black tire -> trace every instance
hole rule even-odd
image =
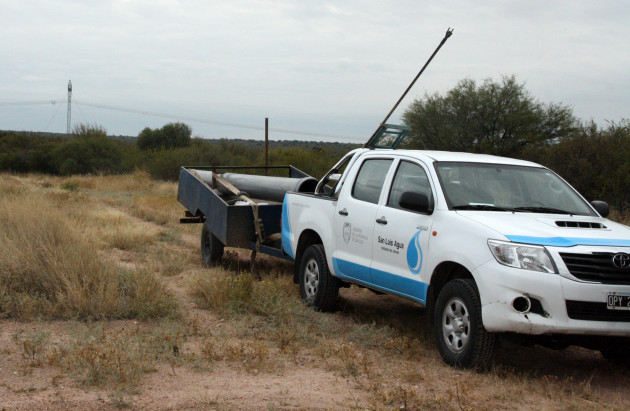
[[[308,247],[303,254],[300,263],[299,279],[300,293],[304,302],[309,305],[320,311],[328,311],[332,310],[336,307],[339,293],[340,281],[330,273],[327,263],[324,248],[322,244],[315,244]]]
[[[487,369],[491,365],[494,355],[496,344],[496,336],[486,331],[483,325],[481,314],[481,304],[479,295],[474,281],[469,279],[459,279],[448,282],[440,292],[435,306],[434,317],[434,330],[440,355],[447,364],[459,368]]]
[[[201,251],[203,263],[207,266],[213,266],[220,262],[222,258],[224,251],[224,246],[217,237],[214,236],[207,225],[208,224],[204,222],[201,234]]]

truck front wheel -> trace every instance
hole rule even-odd
[[[201,234],[201,250],[203,262],[208,267],[215,265],[221,260],[224,252],[224,246],[217,237],[213,235],[206,222],[205,224],[204,222]]]
[[[490,365],[495,351],[496,339],[495,335],[487,332],[483,326],[481,315],[481,303],[477,289],[473,281],[469,279],[459,279],[448,282],[440,292],[436,304],[434,314],[434,329],[439,351],[443,359],[447,364],[461,368],[472,368],[485,369]]]
[[[316,244],[308,247],[302,256],[300,263],[299,280],[301,296],[304,302],[318,310],[325,311],[331,310],[336,307],[339,291],[339,280],[330,273],[327,263],[324,249],[321,244]]]

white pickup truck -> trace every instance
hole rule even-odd
[[[606,358],[627,363],[630,356],[630,227],[605,219],[609,206],[603,202],[588,202],[563,179],[547,168],[530,162],[487,155],[447,152],[382,149],[377,146],[350,151],[320,182],[314,193],[287,193],[282,206],[281,238],[282,250],[297,262],[295,274],[303,300],[318,309],[326,311],[335,307],[340,287],[356,284],[377,291],[404,297],[425,305],[434,328],[439,351],[445,362],[458,367],[484,367],[491,363],[498,333],[524,338],[547,346],[562,347],[574,344],[601,351]]]

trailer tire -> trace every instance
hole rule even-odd
[[[221,261],[224,251],[224,246],[217,237],[213,235],[206,222],[205,224],[204,222],[201,234],[201,251],[203,262],[206,266],[210,267],[215,265]]]
[[[300,263],[299,279],[300,293],[303,300],[306,304],[313,307],[319,311],[328,311],[332,310],[336,307],[339,293],[340,281],[330,273],[327,263],[323,245],[319,244],[315,244],[308,247],[302,255]]]
[[[496,336],[486,331],[483,325],[481,314],[481,303],[477,288],[473,280],[469,279],[456,279],[447,283],[440,292],[435,306],[434,317],[434,329],[438,347],[442,359],[448,364],[458,368],[486,369],[491,365],[496,345]]]

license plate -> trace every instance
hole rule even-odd
[[[607,296],[607,308],[610,310],[630,310],[630,293],[608,293]]]

